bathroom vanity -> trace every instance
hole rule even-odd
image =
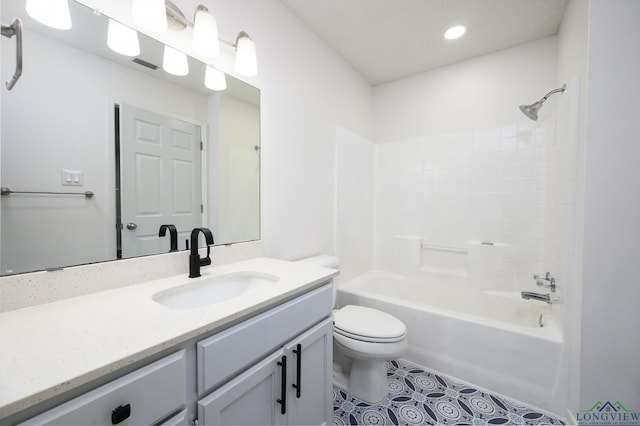
[[[331,422],[332,278],[338,271],[303,264],[260,258],[203,270],[202,279],[185,281],[186,274],[21,309],[0,314],[0,337],[4,345],[0,355],[0,424],[161,424],[165,425],[212,424],[321,424]],[[170,308],[157,301],[158,296],[180,292],[185,285],[194,288],[227,282],[228,277],[247,277],[268,276],[271,282],[206,306]]]

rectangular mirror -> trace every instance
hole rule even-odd
[[[1,0],[2,20],[23,19],[23,75],[10,92],[2,84],[0,158],[1,185],[4,189],[0,201],[0,274],[4,275],[84,264],[171,251],[169,235],[158,237],[160,224],[175,224],[178,234],[178,250],[184,250],[189,231],[197,225],[211,228],[217,245],[259,240],[260,109],[258,89],[227,75],[227,89],[215,92],[204,86],[205,64],[188,57],[189,74],[180,78],[162,70],[163,44],[138,32],[141,52],[135,59],[112,52],[106,44],[109,19],[74,1],[69,2],[73,27],[69,30],[53,30],[33,20],[25,13],[25,0]],[[15,41],[2,37],[2,81],[12,78],[15,57]]]

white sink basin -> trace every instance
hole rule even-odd
[[[153,300],[164,306],[175,309],[190,309],[199,308],[223,302],[245,295],[251,292],[274,284],[280,279],[276,276],[255,272],[237,272],[231,274],[193,279],[187,279],[185,283],[157,293],[152,296]]]

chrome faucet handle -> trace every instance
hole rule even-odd
[[[544,280],[548,280],[552,278],[550,272],[546,272],[543,277],[541,274],[537,273],[533,275],[533,278],[537,280],[540,279]]]
[[[550,288],[551,292],[555,293],[556,291],[556,282],[555,278],[552,277],[548,279],[538,279],[537,278],[536,283],[538,287],[546,287]]]
[[[542,276],[541,274],[537,273],[533,275],[533,279],[536,280],[536,283],[538,287],[545,287],[546,285],[546,281],[545,283],[546,277],[547,276]]]

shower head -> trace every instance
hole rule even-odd
[[[544,104],[540,101],[538,101],[533,104],[529,105],[522,105],[519,107],[522,112],[529,118],[534,121],[537,121],[537,115],[539,108]]]
[[[538,115],[538,111],[542,106],[549,96],[555,93],[560,92],[564,92],[566,88],[566,83],[561,88],[553,90],[545,95],[542,99],[530,105],[522,105],[518,108],[529,118],[534,121],[537,121]]]

